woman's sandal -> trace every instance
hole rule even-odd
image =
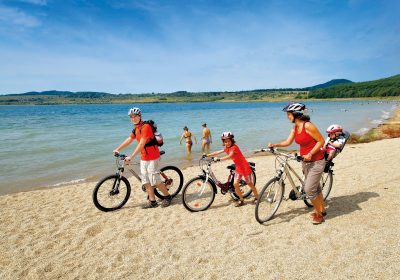
[[[251,204],[255,205],[257,203],[257,199],[255,197],[252,201],[251,199]]]
[[[240,200],[236,203],[235,207],[240,207],[244,205],[244,203],[245,205],[244,200]]]

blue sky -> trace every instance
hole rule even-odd
[[[345,78],[356,82],[379,79],[400,73],[400,1],[394,0],[306,0],[298,1],[270,0],[258,1],[220,0],[174,1],[132,0],[128,1],[108,0],[101,1],[65,0],[0,0],[0,94],[47,90],[98,91],[118,93],[171,92],[180,90],[195,91],[218,91],[311,86],[337,78]]]

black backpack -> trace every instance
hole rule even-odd
[[[149,142],[145,144],[145,147],[156,146],[162,146],[163,144],[163,135],[162,137],[161,133],[157,132],[157,127],[156,123],[152,120],[147,120],[149,121],[143,121],[141,126],[140,129],[140,133],[143,126],[143,125],[148,124],[149,124],[152,129],[152,130],[154,137],[155,138],[151,138]],[[133,134],[136,138],[136,131],[135,133],[136,128],[135,127],[132,131]]]

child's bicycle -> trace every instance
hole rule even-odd
[[[305,193],[304,190],[304,184],[303,177],[298,174],[289,163],[290,160],[302,161],[302,157],[294,154],[279,152],[274,148],[262,149],[256,152],[271,152],[275,157],[275,166],[277,174],[266,183],[259,195],[259,199],[256,204],[255,211],[255,218],[259,223],[263,223],[273,218],[274,215],[277,211],[284,197],[285,189],[285,184],[288,180],[291,187],[290,195],[285,200],[291,199],[292,200],[303,200],[308,207],[313,207],[312,203]],[[320,181],[324,201],[329,196],[333,182],[333,169],[332,171],[333,164],[332,162],[328,162]]]
[[[212,204],[215,198],[215,194],[217,193],[217,185],[221,190],[221,194],[225,195],[228,191],[234,200],[238,200],[239,198],[235,192],[233,184],[235,169],[235,163],[226,167],[229,169],[229,175],[226,183],[221,183],[214,174],[211,167],[215,161],[215,157],[207,157],[203,156],[199,162],[200,169],[202,170],[202,174],[192,179],[183,187],[182,194],[182,201],[185,208],[192,212],[195,212],[207,210]],[[239,183],[244,199],[251,195],[252,189],[248,187],[245,181],[241,180]],[[255,185],[256,182],[255,163],[249,162],[252,172],[252,180]]]
[[[116,174],[105,177],[98,182],[94,188],[92,196],[94,204],[99,210],[107,212],[119,209],[125,205],[130,196],[131,190],[131,186],[128,180],[123,173],[126,167],[138,181],[141,182],[140,176],[134,171],[131,165],[137,165],[140,163],[135,163],[125,164],[124,160],[127,156],[126,155],[115,153],[117,169]],[[181,190],[183,183],[183,175],[180,169],[174,166],[166,166],[160,169],[160,173],[163,184],[164,183],[172,197],[176,196]],[[155,188],[154,189],[155,195],[162,200],[166,197]],[[160,151],[161,155],[165,153],[164,151]],[[141,189],[145,192],[144,185]]]

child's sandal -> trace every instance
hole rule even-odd
[[[244,200],[240,200],[236,203],[235,207],[240,207],[244,205],[244,203],[245,205]]]

